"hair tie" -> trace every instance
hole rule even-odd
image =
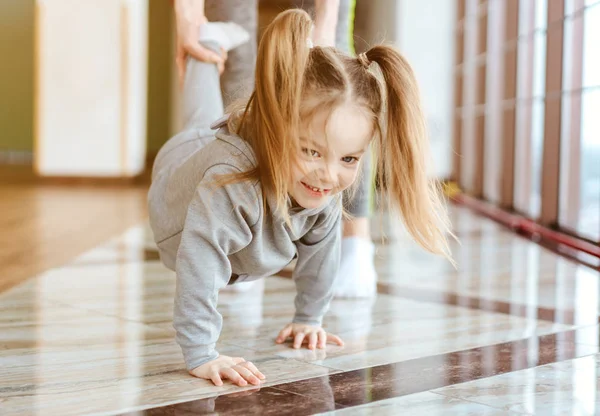
[[[357,57],[358,60],[361,65],[366,69],[368,69],[371,63],[371,62],[367,56],[366,53],[360,53]]]

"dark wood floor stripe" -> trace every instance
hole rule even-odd
[[[337,404],[316,399],[271,387],[261,389],[247,390],[222,396],[198,400],[149,409],[144,411],[128,413],[122,416],[158,416],[167,415],[171,416],[180,415],[225,415],[229,416],[278,415],[311,415],[341,409],[345,407]]]
[[[307,415],[365,404],[494,376],[599,353],[599,325],[588,327],[471,349],[345,372],[272,386],[267,388],[230,394],[147,410],[136,415],[210,414],[214,412],[225,415]]]

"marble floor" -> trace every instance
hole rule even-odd
[[[161,265],[145,222],[57,268],[51,269],[0,293],[0,415],[81,415],[85,414],[152,415],[209,414],[232,415],[304,415],[324,413],[346,415],[437,415],[600,414],[600,356],[599,341],[600,273],[559,256],[463,208],[452,207],[453,222],[461,243],[452,245],[459,269],[421,251],[398,230],[377,241],[378,295],[374,300],[334,300],[323,325],[344,338],[345,347],[329,346],[326,351],[295,350],[273,342],[276,334],[293,314],[294,287],[287,270],[245,293],[226,293],[220,296],[219,308],[224,317],[224,329],[217,348],[224,354],[241,356],[254,362],[268,378],[260,388],[239,388],[228,383],[221,387],[187,375],[171,324],[175,274]],[[376,233],[380,222],[373,220]]]

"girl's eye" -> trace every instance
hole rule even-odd
[[[351,156],[345,156],[347,157],[343,157],[342,160],[345,163],[350,164],[354,164],[358,162],[358,158]]]
[[[313,149],[303,148],[302,147],[302,152],[308,156],[315,158],[320,157],[320,156],[319,152]]]

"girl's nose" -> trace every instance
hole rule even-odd
[[[337,167],[335,164],[325,164],[320,171],[320,180],[322,186],[333,186],[337,181],[337,174],[338,176]]]

